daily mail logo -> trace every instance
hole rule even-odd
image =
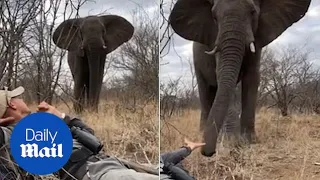
[[[14,159],[18,165],[26,171],[33,174],[41,175],[45,175],[53,173],[59,170],[66,164],[70,157],[72,152],[73,142],[72,136],[69,128],[62,119],[54,115],[47,113],[35,113],[26,117],[19,122],[14,128],[11,136],[10,143],[10,148]]]
[[[26,130],[26,140],[27,142],[34,141],[41,142],[46,141],[51,142],[52,146],[51,148],[47,147],[46,147],[39,149],[39,145],[35,143],[31,144],[22,144],[20,145],[21,149],[21,157],[36,157],[34,158],[42,157],[40,158],[47,157],[63,157],[63,155],[62,151],[63,145],[54,143],[57,136],[57,131],[53,133],[48,129],[44,129],[44,131],[36,131],[32,129],[28,128]]]

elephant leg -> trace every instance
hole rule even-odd
[[[203,131],[207,124],[207,121],[212,104],[214,100],[217,89],[217,87],[211,86],[207,83],[199,72],[197,74],[196,72],[196,77],[198,85],[199,97],[201,105],[201,109],[200,126],[200,130]]]
[[[92,107],[93,111],[98,112],[98,107],[100,99],[100,95],[102,87],[104,74],[105,61],[102,57],[100,60],[100,65],[98,71],[99,75],[98,73],[97,85],[97,89],[94,91],[96,91],[95,95],[91,98],[93,98]]]
[[[241,142],[240,139],[240,119],[239,112],[240,108],[238,106],[237,108],[236,102],[235,93],[231,99],[229,107],[227,116],[225,118],[222,130],[222,134],[221,138],[223,139],[224,145],[225,146],[230,146],[231,148],[238,147],[239,143]]]
[[[74,81],[74,96],[75,100],[73,104],[75,112],[77,113],[81,113],[83,111],[85,103],[86,91],[88,91],[86,84],[86,83],[88,79],[88,66],[83,59],[79,57],[73,52],[69,52],[68,57],[68,61],[70,68]]]
[[[95,96],[95,101],[96,107],[94,108],[98,109],[98,105],[100,101],[100,95],[102,87],[104,74],[105,62],[105,58],[106,57],[100,59],[101,62],[100,63],[99,75],[99,79],[98,92],[96,98]]]
[[[90,85],[89,78],[87,78],[85,82],[85,90],[86,88],[85,94],[85,98],[86,102],[85,100],[84,105],[87,107],[85,108],[90,108],[89,103],[89,95],[90,91],[89,90]]]
[[[198,85],[199,98],[200,102],[201,113],[200,120],[200,131],[204,131],[204,130],[206,126],[210,110],[214,101],[217,90],[216,74],[215,73],[216,62],[215,58],[211,56],[206,54],[205,51],[209,51],[211,49],[205,45],[195,42],[193,44],[193,60],[196,80]],[[205,69],[204,67],[204,63],[206,64]]]
[[[81,82],[77,83],[75,83],[74,90],[75,101],[73,105],[74,107],[75,112],[77,113],[81,113],[83,111],[83,107],[85,100],[85,92],[86,94],[85,84]]]
[[[247,63],[246,69],[244,72],[242,82],[242,102],[241,125],[241,133],[247,142],[252,143],[256,140],[255,125],[255,113],[256,105],[258,90],[260,79],[260,74],[259,70],[260,62],[260,56],[261,50],[258,50],[255,55],[247,59],[248,65]]]

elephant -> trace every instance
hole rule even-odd
[[[227,114],[232,94],[237,84],[241,83],[241,106],[240,131],[242,139],[251,144],[256,142],[257,138],[255,128],[255,113],[258,88],[260,84],[260,61],[262,48],[271,43],[292,25],[304,17],[310,5],[310,0],[177,0],[173,7],[169,17],[169,22],[171,27],[176,34],[185,39],[193,42],[193,59],[201,104],[200,130],[202,133],[202,137],[206,145],[201,148],[201,155],[208,157],[213,156],[216,152],[217,137]]]
[[[227,114],[224,121],[222,131],[222,135],[226,136],[227,138],[228,139],[233,138],[234,140],[239,136],[240,132],[240,107],[238,104],[239,99],[237,96],[236,90],[232,95],[229,106]]]
[[[73,104],[75,112],[82,112],[84,108],[97,112],[98,110],[99,99],[102,86],[106,55],[117,49],[118,47],[127,42],[132,38],[134,31],[133,25],[123,17],[116,15],[110,15],[96,16],[92,15],[86,17],[70,19],[63,21],[55,30],[53,34],[53,42],[60,48],[68,51],[68,64],[70,68],[74,82],[74,95],[75,101]]]

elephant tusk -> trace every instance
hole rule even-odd
[[[103,45],[103,48],[106,49],[107,49],[107,46]]]
[[[217,50],[217,46],[215,46],[213,50],[209,51],[205,51],[206,54],[213,55],[215,54]]]
[[[251,42],[250,45],[250,49],[252,53],[255,53],[255,46],[253,42]]]

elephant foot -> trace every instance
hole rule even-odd
[[[221,141],[224,147],[231,149],[237,148],[241,146],[242,143],[240,133],[232,133],[230,132],[226,133],[227,132],[223,133],[221,137]]]
[[[245,142],[249,144],[254,144],[258,143],[258,139],[256,133],[254,132],[245,132],[247,133],[242,133],[242,137]]]
[[[256,144],[260,143],[258,136],[256,134],[252,134],[254,135],[251,135],[251,144]]]
[[[237,144],[240,140],[240,132],[239,134],[233,133],[225,133],[223,136],[223,141],[233,144]]]
[[[201,150],[201,154],[206,157],[211,157],[217,152],[213,151],[208,153],[208,151],[206,151],[203,147]]]
[[[73,106],[75,113],[79,114],[83,112],[83,107],[79,104],[77,103],[73,105]]]
[[[92,105],[89,109],[89,111],[94,113],[98,113],[98,107],[92,107]]]
[[[87,105],[87,107],[88,111],[94,113],[98,113],[98,111],[99,107],[97,102],[89,102]]]

